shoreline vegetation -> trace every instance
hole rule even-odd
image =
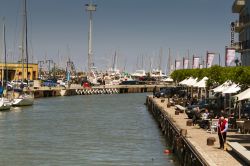
[[[223,67],[216,65],[215,65],[210,68],[198,69],[188,69],[176,70],[171,73],[171,77],[175,82],[179,82],[189,77],[193,77],[196,78],[201,79],[205,76],[209,78],[207,82],[207,85],[208,89],[209,89],[215,85],[218,85],[223,83],[226,81],[230,80],[235,83],[241,85],[242,90],[247,88],[250,84],[250,67],[248,66],[243,66],[227,67]]]

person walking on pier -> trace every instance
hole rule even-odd
[[[156,89],[157,88],[156,85],[153,89],[153,97],[155,97]]]
[[[224,116],[221,116],[218,122],[218,134],[220,145],[219,149],[224,149],[224,145],[226,142],[226,138],[228,127],[228,123],[226,119],[225,120]]]

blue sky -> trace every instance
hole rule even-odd
[[[153,68],[159,67],[159,58],[160,50],[162,47],[162,70],[166,69],[168,57],[168,50],[170,47],[173,59],[180,59],[187,56],[188,49],[190,56],[205,56],[207,50],[208,51],[220,53],[222,59],[224,59],[225,50],[225,46],[230,44],[230,22],[235,21],[239,15],[230,12],[234,0],[93,0],[98,5],[97,10],[94,14],[93,33],[93,40],[94,62],[97,68],[104,70],[111,66],[111,60],[116,51],[118,58],[118,67],[132,72],[138,67],[142,67],[142,58],[144,63],[143,67],[148,70],[151,62]],[[84,5],[90,1],[84,0],[28,0],[29,18],[29,43],[30,51],[33,56],[33,61],[51,59],[61,66],[66,65],[66,60],[69,56],[78,70],[86,70],[87,66],[88,30],[88,16]],[[10,60],[17,60],[19,53],[18,46],[20,42],[21,8],[21,0],[0,0],[0,17],[4,16],[7,30],[6,34],[8,55]],[[214,61],[218,64],[218,56]],[[0,23],[4,23],[1,19]]]

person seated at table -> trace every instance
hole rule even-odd
[[[199,107],[194,108],[195,110],[195,111],[192,119],[193,125],[198,124],[198,119],[199,121],[201,116]]]
[[[202,119],[200,123],[200,127],[206,129],[210,127],[210,121],[209,123],[210,115],[210,114],[207,108],[206,108],[204,113],[202,115]]]
[[[204,113],[202,115],[202,119],[208,119],[209,117],[209,112],[207,108],[206,108]]]

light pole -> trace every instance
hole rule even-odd
[[[93,68],[93,57],[92,42],[92,23],[93,21],[92,16],[94,11],[96,11],[96,6],[97,6],[96,4],[92,4],[92,2],[91,0],[89,4],[85,4],[86,8],[86,11],[89,12],[89,26],[88,41],[88,72],[89,74],[92,66]]]

